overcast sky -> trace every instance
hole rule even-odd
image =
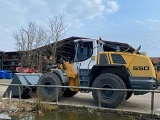
[[[17,31],[21,27],[27,26],[29,22],[32,21],[39,24],[46,24],[49,17],[53,17],[64,12],[65,16],[65,23],[68,27],[68,30],[66,34],[66,37],[76,36],[83,37],[93,38],[97,39],[100,37],[105,40],[122,42],[130,44],[132,47],[136,48],[140,45],[142,46],[140,52],[147,52],[147,55],[151,57],[155,56],[160,57],[160,0],[0,0],[0,50],[5,51],[16,51],[15,40],[13,37],[13,32]]]

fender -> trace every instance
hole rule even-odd
[[[95,79],[101,74],[107,73],[111,73],[117,75],[122,78],[127,86],[128,89],[132,88],[131,87],[131,83],[129,79],[130,74],[127,68],[123,65],[113,65],[107,64],[109,65],[94,65],[91,70],[90,77],[91,75],[90,82],[91,80],[90,85],[91,87],[94,80]]]
[[[64,70],[58,69],[52,69],[52,72],[56,73],[60,78],[63,84],[69,83],[69,79],[67,75],[66,77],[66,74]]]

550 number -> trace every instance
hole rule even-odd
[[[149,70],[149,66],[133,66],[133,70]]]

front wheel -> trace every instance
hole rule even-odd
[[[55,101],[56,99],[57,94],[56,96],[57,92],[58,93],[58,97],[64,96],[63,95],[64,90],[62,88],[48,87],[38,87],[37,90],[39,96],[42,100],[47,101]],[[60,85],[61,87],[62,83],[60,79],[55,73],[50,72],[48,73],[44,73],[46,74],[42,75],[38,81],[38,85]],[[55,91],[58,90],[58,92]]]
[[[92,87],[99,88],[118,89],[126,89],[126,86],[123,80],[118,76],[114,74],[108,73],[104,73],[106,74],[103,74],[97,77],[94,81]],[[121,91],[105,90],[101,90],[100,93],[100,99],[102,107],[113,108],[117,107],[119,105],[125,101],[126,100],[127,92],[125,91]],[[95,101],[98,103],[99,99],[98,101],[98,91],[96,90],[92,90],[92,95]]]

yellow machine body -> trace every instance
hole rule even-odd
[[[76,69],[75,68],[74,63],[65,62],[64,65],[65,63],[66,70],[65,70],[67,77],[68,75],[69,81],[69,86],[79,86],[78,78],[78,74]],[[73,91],[79,91],[79,89],[77,88],[69,88]]]
[[[155,70],[150,59],[149,58],[149,57],[139,54],[130,53],[126,52],[100,52],[99,51],[98,56],[97,64],[99,64],[100,59],[100,55],[102,54],[106,54],[107,60],[108,60],[108,64],[121,64],[119,63],[115,63],[112,58],[112,55],[117,54],[121,55],[125,62],[126,63],[122,65],[125,65],[127,69],[128,68],[131,75],[131,76],[138,77],[143,77],[147,76],[151,77],[156,78],[156,75]],[[69,86],[79,86],[78,75],[77,70],[75,68],[74,63],[65,62],[66,70],[65,70],[67,75],[69,78]],[[69,88],[73,91],[77,91],[80,89],[77,89]]]
[[[111,55],[116,54],[120,54],[123,58],[125,62],[126,63],[122,65],[124,65],[128,68],[132,76],[136,76],[140,77],[147,76],[151,77],[156,78],[156,75],[154,67],[150,59],[148,59],[150,58],[144,55],[124,52],[105,52],[106,55],[107,53],[108,59],[110,64],[117,64],[115,63],[114,63],[112,58]],[[99,54],[103,54],[105,53],[101,53]]]

